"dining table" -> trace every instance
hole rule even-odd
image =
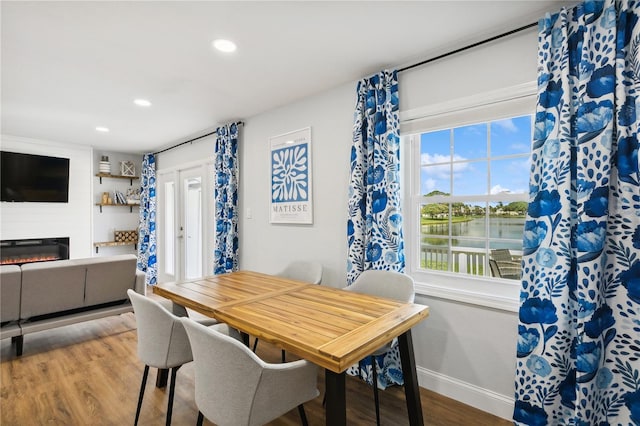
[[[429,316],[429,307],[419,304],[402,302],[343,290],[326,285],[316,285],[258,272],[242,270],[234,272],[178,282],[159,283],[153,287],[153,292],[180,305],[234,327],[246,336],[250,335],[278,346],[287,352],[309,361],[325,369],[326,414],[325,419],[326,425],[338,426],[347,424],[345,381],[346,370],[392,340],[398,338],[408,416],[410,425],[423,425],[423,418],[414,356],[411,328]]]

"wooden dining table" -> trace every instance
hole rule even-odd
[[[315,285],[252,271],[239,271],[230,273],[181,282],[162,283],[153,287],[154,293],[169,299],[178,304],[228,324],[244,333],[276,345],[325,369],[326,401],[326,425],[346,425],[345,370],[397,337],[404,377],[406,400],[410,425],[423,425],[423,419],[410,329],[428,316],[429,308],[423,305],[401,302],[347,291],[327,286]]]

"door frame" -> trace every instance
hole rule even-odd
[[[182,176],[200,170],[202,197],[201,207],[202,221],[202,276],[212,275],[213,267],[213,250],[215,239],[215,230],[214,223],[215,203],[213,199],[213,176],[214,166],[212,158],[206,160],[186,163],[165,169],[161,169],[156,172],[157,178],[157,219],[156,224],[158,248],[158,282],[170,280],[183,280],[185,275],[184,254],[184,245],[178,237],[180,228],[184,222],[182,207],[184,203],[184,197],[182,185]],[[165,191],[164,187],[167,182],[174,182],[174,204],[173,209],[174,219],[174,272],[173,276],[165,274],[166,266],[165,252],[164,248],[166,243],[165,226]]]

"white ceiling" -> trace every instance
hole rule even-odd
[[[361,78],[385,68],[408,65],[536,21],[547,11],[556,12],[566,1],[449,1],[261,2],[167,1],[115,2],[1,1],[1,130],[3,134],[93,146],[99,149],[126,152],[149,152],[197,136],[231,120],[243,119],[322,91]],[[221,54],[211,48],[212,39],[229,38],[239,46],[236,54]],[[149,108],[136,107],[131,101],[136,98],[147,98],[154,104]],[[96,133],[95,126],[108,126],[110,133]]]

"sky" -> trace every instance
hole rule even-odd
[[[421,193],[425,194],[437,190],[454,195],[477,195],[506,193],[528,193],[530,164],[529,157],[531,141],[531,115],[455,128],[453,132],[448,129],[421,134]],[[453,158],[453,181],[451,182],[450,158]],[[492,158],[488,162],[489,152]]]

